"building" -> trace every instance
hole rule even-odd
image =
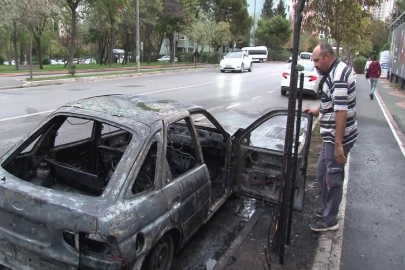
[[[391,17],[391,13],[393,12],[396,0],[381,0],[381,2],[379,6],[371,7],[370,10],[374,18],[377,19],[385,21],[386,19]]]

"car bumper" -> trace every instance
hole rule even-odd
[[[312,89],[308,89],[304,88],[303,91],[304,94],[309,94],[313,95],[317,94],[315,90]],[[282,86],[281,89],[281,91],[290,91],[290,87],[288,86]]]

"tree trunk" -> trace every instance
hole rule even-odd
[[[23,65],[25,64],[23,63],[27,60],[25,60],[24,49],[24,44],[22,41],[20,44],[20,64]]]
[[[111,32],[110,35],[111,33],[110,48],[110,55],[109,66],[111,67],[113,60],[114,55],[113,53],[114,37],[114,20],[110,17],[111,28]],[[112,16],[113,15],[109,15],[111,16]]]
[[[39,36],[34,35],[37,45],[39,57],[39,68],[42,69],[43,69],[42,54],[41,39]]]
[[[13,43],[14,49],[15,65],[15,69],[18,70],[19,70],[18,54],[17,39],[17,23],[15,22],[13,22]]]
[[[72,25],[71,36],[70,53],[69,60],[69,64],[70,66],[73,62],[75,45],[75,41],[77,28],[76,13],[76,8],[71,8],[72,14]]]

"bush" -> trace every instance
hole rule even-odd
[[[74,76],[76,72],[76,64],[73,64],[69,65],[69,68],[68,73],[72,76]]]
[[[43,64],[44,65],[50,65],[50,60],[46,58],[45,59],[44,58],[42,62]]]
[[[367,61],[367,59],[366,58],[362,56],[357,56],[359,57],[354,58],[353,63],[353,67],[356,73],[359,74],[364,74],[364,68]]]
[[[178,61],[180,62],[189,63],[193,63],[194,61],[194,55],[192,54],[183,53],[179,53],[177,57],[178,57]]]
[[[283,54],[278,54],[274,56],[274,61],[280,61],[287,62],[289,59],[290,55],[289,54],[281,53]]]

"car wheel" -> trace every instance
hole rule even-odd
[[[263,59],[260,59],[259,62],[262,63],[263,63]]]
[[[286,95],[286,91],[285,90],[281,90],[281,95],[285,96]]]
[[[243,73],[244,71],[244,64],[242,64],[241,67],[240,72]]]
[[[220,70],[222,74],[223,72],[224,74],[225,70]]]
[[[252,72],[253,64],[253,63],[252,61],[248,70],[250,72]]]
[[[174,254],[174,242],[172,236],[169,234],[165,234],[153,248],[147,257],[147,261],[145,261],[146,265],[146,269],[151,270],[170,270],[172,265]]]

